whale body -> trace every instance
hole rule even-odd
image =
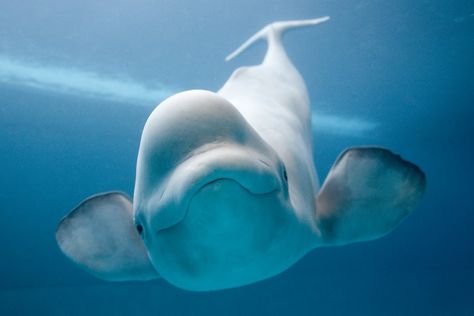
[[[81,267],[99,278],[112,281],[163,279],[183,289],[200,291],[224,289],[248,284],[271,277],[287,269],[307,253],[317,247],[346,244],[378,238],[392,231],[417,205],[425,189],[425,176],[418,167],[386,149],[375,147],[350,148],[341,153],[320,187],[313,159],[310,103],[304,80],[287,56],[281,40],[282,34],[289,29],[320,24],[330,18],[324,17],[318,19],[278,22],[266,26],[226,58],[232,59],[259,39],[267,40],[268,48],[262,64],[237,69],[219,91],[192,90],[176,94],[163,101],[152,113],[144,126],[137,161],[135,186],[133,200],[122,192],[108,192],[93,196],[82,202],[60,221],[56,234],[58,245],[65,255]]]

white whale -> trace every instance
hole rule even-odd
[[[261,38],[268,42],[268,49],[261,65],[238,68],[218,92],[194,90],[176,94],[160,104],[149,117],[143,131],[138,155],[133,203],[124,193],[113,192],[96,195],[84,201],[61,221],[55,234],[60,248],[67,257],[92,274],[105,280],[147,280],[161,277],[178,287],[190,290],[216,290],[244,285],[268,278],[284,271],[312,249],[323,246],[344,244],[378,238],[393,230],[414,208],[424,192],[425,176],[418,167],[385,149],[370,147],[348,149],[339,156],[320,189],[313,159],[309,100],[304,81],[287,56],[281,41],[282,33],[291,28],[318,24],[330,18],[323,17],[317,19],[272,23],[258,32],[226,59],[230,59]]]

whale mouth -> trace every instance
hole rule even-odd
[[[162,276],[171,283],[181,287],[185,285],[194,287],[197,291],[202,284],[210,284],[218,280],[225,282],[236,282],[236,274],[239,282],[248,283],[254,278],[259,277],[254,272],[263,270],[270,275],[274,273],[270,263],[279,252],[278,248],[292,218],[286,207],[285,200],[279,189],[262,194],[255,194],[249,191],[236,180],[225,178],[218,178],[203,185],[191,196],[186,206],[186,213],[183,219],[175,225],[157,232],[155,236],[155,243],[151,246],[153,263]],[[255,264],[261,268],[255,270]]]
[[[249,198],[263,196],[267,195],[272,194],[279,191],[279,188],[268,188],[267,190],[258,192],[253,192],[248,188],[244,185],[238,181],[232,178],[227,178],[223,177],[214,179],[204,184],[195,190],[190,194],[190,198],[186,201],[186,205],[184,208],[186,212],[183,219],[190,213],[191,207],[196,200],[203,192],[210,191],[213,193],[213,199],[209,199],[208,204],[215,204],[216,200],[227,200],[227,204],[233,205],[232,199],[229,195],[229,192],[225,192],[225,188],[222,184],[226,183],[231,184],[234,188],[238,188],[239,192],[245,195]]]
[[[200,149],[192,154],[179,165],[164,183],[163,189],[159,195],[159,200],[155,202],[154,207],[155,211],[153,215],[151,225],[154,231],[158,232],[178,224],[188,213],[190,203],[199,191],[206,187],[211,186],[223,180],[230,180],[234,182],[251,195],[264,195],[281,189],[282,183],[278,172],[279,168],[270,160],[252,149],[234,144],[224,144],[216,147]]]

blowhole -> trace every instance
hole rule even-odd
[[[139,234],[142,234],[143,230],[143,226],[141,224],[138,224],[137,226],[136,224],[136,228]]]

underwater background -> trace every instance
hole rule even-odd
[[[0,1],[0,315],[474,315],[474,156],[474,1],[407,1],[358,0],[228,1],[130,1],[10,1]],[[192,88],[218,90],[236,67],[260,63],[266,47],[262,42],[227,64],[223,58],[267,23],[279,20],[311,18],[327,15],[332,16],[328,23],[288,33],[284,40],[288,54],[307,82],[313,110],[315,160],[321,182],[339,153],[348,146],[375,145],[387,147],[420,166],[427,175],[427,191],[419,207],[392,233],[376,241],[315,249],[287,271],[271,279],[235,289],[212,292],[189,292],[173,287],[164,281],[109,283],[97,279],[78,268],[59,251],[54,238],[57,221],[86,197],[98,192],[120,190],[133,194],[136,158],[142,127],[154,107],[168,95]]]

